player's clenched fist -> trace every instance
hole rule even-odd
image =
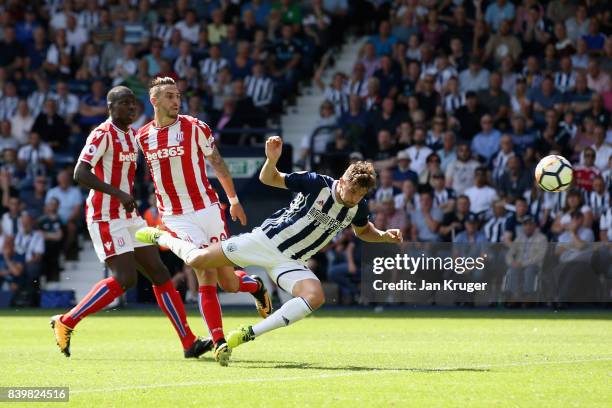
[[[282,152],[282,139],[278,136],[272,136],[267,139],[265,147],[265,153],[268,159],[275,162],[279,159]]]

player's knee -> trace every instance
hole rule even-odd
[[[135,287],[137,282],[137,277],[136,273],[126,273],[116,277],[115,279],[116,279],[124,291],[129,289]]]
[[[314,290],[310,291],[303,296],[302,297],[306,300],[313,311],[319,309],[325,302],[325,297],[323,292],[320,288],[319,290]]]
[[[188,253],[185,259],[185,264],[197,270],[203,270],[207,268],[208,259],[209,257],[208,250],[204,249],[196,249]]]

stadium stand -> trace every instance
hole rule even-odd
[[[605,0],[591,0],[585,3],[562,0],[389,1],[381,0],[249,1],[43,0],[27,2],[7,1],[0,6],[0,173],[3,256],[0,265],[0,287],[12,291],[13,303],[38,304],[37,289],[60,279],[62,266],[79,258],[79,235],[83,235],[83,192],[71,184],[69,174],[90,128],[106,118],[105,92],[118,83],[131,87],[142,103],[136,128],[150,120],[152,113],[146,86],[155,75],[175,78],[184,97],[181,111],[209,122],[221,147],[256,150],[267,133],[285,131],[306,110],[317,115],[312,123],[291,129],[296,168],[324,172],[337,177],[346,164],[363,158],[374,161],[382,183],[370,199],[376,224],[398,227],[417,241],[442,242],[475,238],[462,234],[472,213],[488,242],[511,244],[520,234],[529,214],[549,242],[557,241],[568,229],[575,211],[581,211],[583,227],[592,230],[595,241],[612,241],[612,132],[610,114],[612,107],[612,47],[610,10]],[[327,250],[314,257],[310,265],[320,278],[337,284],[342,302],[349,304],[359,300],[360,243],[350,234],[341,234]],[[534,185],[533,171],[540,158],[552,153],[564,154],[576,167],[576,188],[564,194],[545,193]],[[141,164],[136,194],[145,211],[151,191],[150,178]],[[310,87],[319,87],[325,101],[300,94]],[[358,54],[349,69],[346,55]],[[516,215],[525,202],[528,214]],[[314,110],[302,105],[316,101]]]

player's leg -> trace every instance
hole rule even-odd
[[[161,260],[158,248],[154,246],[150,246],[139,247],[135,249],[135,256],[137,264],[141,267],[141,272],[151,281],[156,299],[159,306],[169,319],[181,341],[184,351],[185,358],[196,358],[208,351],[212,348],[212,343],[209,339],[197,338],[192,332],[188,324],[183,302],[179,293],[175,288],[172,281],[168,270]]]
[[[113,273],[113,276],[102,280],[95,285],[89,292],[75,307],[65,314],[53,316],[51,320],[51,325],[54,331],[57,343],[61,352],[70,357],[70,339],[73,331],[77,324],[89,315],[97,312],[107,306],[115,299],[121,295],[128,289],[134,286],[136,282],[136,273],[134,255],[133,251],[109,257],[106,261],[106,263]]]
[[[135,235],[137,240],[143,243],[154,244],[167,247],[171,250],[189,266],[196,270],[201,270],[217,268],[225,266],[233,266],[233,264],[225,255],[220,247],[220,243],[213,244],[205,248],[201,248],[193,243],[174,236],[170,233],[154,227],[145,227],[138,230]]]
[[[325,300],[323,290],[320,282],[314,273],[303,266],[296,264],[285,264],[271,270],[270,274],[280,288],[292,294],[294,298],[286,302],[276,311],[262,321],[252,326],[243,327],[228,334],[228,343],[230,348],[234,348],[245,342],[250,341],[263,334],[276,329],[287,326],[301,320],[323,305]]]
[[[266,318],[271,314],[273,309],[271,299],[262,279],[255,275],[249,275],[243,270],[230,267],[221,267],[217,269],[219,284],[224,291],[233,293],[236,292],[248,292],[254,297],[257,311],[262,318]]]

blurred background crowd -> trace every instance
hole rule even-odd
[[[296,168],[324,172],[337,177],[351,160],[373,160],[381,183],[370,199],[373,220],[379,228],[400,228],[408,240],[423,242],[504,243],[510,249],[514,242],[571,242],[574,235],[587,242],[612,242],[612,132],[610,128],[612,52],[610,8],[606,0],[575,1],[571,0],[317,0],[309,1],[223,0],[193,1],[83,0],[0,1],[0,157],[1,229],[0,286],[16,291],[32,286],[32,282],[58,280],[64,260],[77,260],[84,221],[84,192],[72,183],[72,167],[90,129],[107,118],[105,93],[116,84],[129,86],[141,101],[137,129],[151,119],[152,109],[148,100],[147,83],[156,76],[175,77],[183,97],[181,112],[210,123],[220,146],[259,146],[268,128],[280,126],[280,116],[295,105],[297,96],[310,86],[320,87],[325,95],[317,121],[298,147]],[[313,260],[311,266],[322,279],[337,283],[344,303],[358,300],[361,245],[347,230]],[[549,154],[560,154],[572,161],[575,171],[575,186],[565,193],[544,193],[533,181],[533,170],[539,159]],[[329,84],[322,79],[326,70],[334,70],[335,56],[347,40],[364,42],[351,72],[335,72]],[[150,199],[151,185],[144,166],[140,165],[136,193],[151,224],[159,221]],[[528,265],[511,258],[508,265],[525,275],[515,285],[529,281]],[[174,259],[167,260],[185,281],[192,279]],[[584,255],[569,262],[586,262]]]

